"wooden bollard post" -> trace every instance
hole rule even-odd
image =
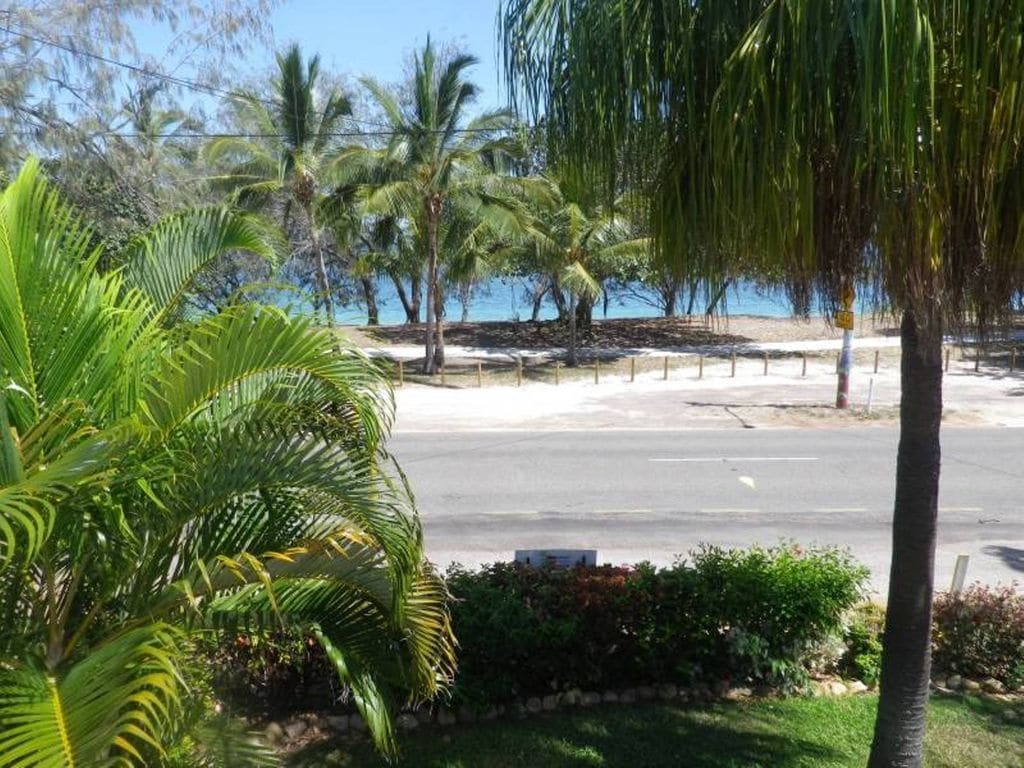
[[[1016,365],[1016,357],[1017,351],[1016,347],[1011,347],[1010,354],[1010,359],[1009,368],[1010,372],[1014,372]]]
[[[731,356],[731,377],[735,378],[736,374],[737,356],[734,350]]]
[[[879,369],[880,351],[875,349],[874,358],[874,373],[877,374]]]
[[[398,371],[399,385],[400,387],[404,386],[404,366],[403,361],[399,359],[398,361]]]
[[[769,361],[769,353],[765,352],[763,355],[763,375],[766,376],[768,375]]]
[[[663,380],[667,381],[669,373],[669,359],[666,355],[663,362]]]
[[[807,353],[801,353],[802,361],[802,371],[801,376],[806,378],[807,370]]]
[[[951,351],[948,346],[945,351],[945,359],[944,372],[948,373],[949,369],[950,359],[950,355]]]
[[[635,382],[635,366],[636,362],[635,358],[630,358],[630,381],[631,383]]]
[[[600,363],[599,358],[595,358],[594,365],[594,381],[595,385],[599,383],[600,371]]]
[[[518,357],[517,360],[516,372],[517,382],[517,387],[521,386],[522,382],[523,368],[523,364],[522,357]]]
[[[704,370],[704,356],[700,354],[699,358],[698,373],[698,378],[701,379],[703,378]]]
[[[560,361],[556,360],[555,363],[555,384],[559,386],[560,380]]]
[[[478,388],[482,388],[482,364],[479,360],[477,363],[477,376]]]

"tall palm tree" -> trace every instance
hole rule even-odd
[[[252,93],[239,100],[241,125],[257,134],[257,138],[225,137],[215,139],[205,147],[206,158],[219,172],[214,180],[232,191],[238,201],[245,205],[259,208],[277,202],[287,230],[296,222],[293,208],[297,208],[304,220],[301,228],[308,241],[317,287],[317,300],[323,304],[328,325],[334,324],[334,302],[326,263],[324,238],[327,226],[322,209],[326,189],[330,188],[333,166],[341,150],[343,120],[352,113],[349,99],[339,91],[319,92],[320,58],[315,55],[305,63],[298,45],[293,45],[283,54],[277,54],[278,76],[274,83],[272,99],[266,100]]]
[[[981,331],[1009,307],[1024,270],[1024,109],[1017,92],[1024,70],[1020,47],[1024,5],[1008,0],[915,0],[899,3],[861,3],[844,0],[741,3],[586,0],[569,6],[553,0],[509,0],[504,9],[510,72],[518,90],[541,101],[554,131],[552,140],[582,167],[614,180],[623,148],[652,161],[658,199],[654,219],[662,246],[696,236],[724,263],[755,250],[765,255],[757,271],[813,282],[834,303],[860,272],[881,284],[888,303],[902,314],[902,397],[893,530],[893,549],[879,710],[870,762],[872,766],[920,766],[930,670],[929,645],[940,455],[942,340],[947,328],[971,324]],[[649,151],[659,141],[668,142],[661,159]]]
[[[501,170],[504,161],[516,151],[516,143],[506,134],[513,124],[507,111],[489,111],[466,122],[466,111],[478,95],[477,87],[465,79],[465,71],[477,62],[471,55],[439,57],[430,40],[416,57],[408,104],[403,105],[397,96],[370,78],[363,81],[371,96],[383,112],[393,134],[386,147],[378,149],[352,148],[345,157],[353,178],[365,182],[369,209],[402,216],[415,223],[425,250],[427,273],[426,330],[424,372],[433,373],[444,363],[444,293],[440,270],[439,229],[447,208],[459,199],[467,205],[476,200],[481,216],[503,208],[501,201],[488,195],[484,188],[489,177]]]
[[[333,334],[270,308],[238,306],[187,322],[180,309],[192,279],[224,251],[247,250],[269,255],[266,230],[250,217],[212,208],[168,217],[133,243],[124,269],[103,274],[95,269],[102,253],[88,249],[89,235],[30,163],[0,197],[0,483],[0,766],[154,764],[178,728],[188,691],[191,638],[229,626],[306,631],[319,639],[382,747],[394,746],[388,708],[395,695],[431,696],[451,675],[452,646],[443,587],[422,560],[422,535],[405,488],[389,480],[383,447],[393,407],[381,373],[356,350],[339,351]]]
[[[650,239],[636,236],[621,198],[603,206],[600,197],[593,190],[576,184],[571,176],[548,173],[524,186],[530,196],[533,223],[524,247],[535,259],[536,271],[557,276],[555,291],[567,290],[569,297],[568,319],[569,329],[568,364],[574,367],[578,364],[577,306],[581,299],[592,304],[601,293],[603,276],[612,273],[616,259],[642,256],[650,251]]]

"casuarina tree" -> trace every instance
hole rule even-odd
[[[706,252],[704,266],[712,275],[736,261],[754,275],[813,285],[833,307],[852,284],[862,278],[901,317],[902,379],[891,567],[879,709],[871,755],[871,766],[921,766],[930,669],[929,645],[939,482],[942,397],[941,343],[947,331],[971,328],[983,334],[1007,311],[1024,275],[1024,105],[1018,91],[1024,72],[1024,4],[1007,0],[916,0],[868,3],[840,0],[730,2],[675,0],[511,0],[503,7],[503,31],[513,92],[546,114],[553,150],[611,191],[621,175],[623,154],[636,160],[628,172],[650,182],[655,239],[667,254],[680,243],[695,243]]]

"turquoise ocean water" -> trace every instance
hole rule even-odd
[[[475,321],[530,320],[532,309],[528,287],[525,281],[493,279],[476,290],[469,303],[468,320]],[[784,294],[764,292],[751,282],[738,282],[728,290],[725,302],[727,313],[773,317],[785,317],[791,315],[791,307]],[[611,293],[606,316],[600,299],[594,310],[594,319],[610,318],[660,317],[661,313],[657,307],[625,292]],[[383,280],[378,283],[378,301],[381,324],[390,325],[404,322],[405,316],[400,302],[390,281]],[[361,302],[353,302],[337,310],[338,321],[344,324],[362,325],[366,323],[366,311]],[[450,297],[446,304],[447,320],[458,321],[462,318],[462,303],[455,297]],[[553,319],[558,315],[553,302],[546,298],[540,316],[543,321]],[[701,294],[695,304],[695,315],[703,312],[707,300]],[[687,301],[685,295],[677,308],[678,313],[685,313]]]

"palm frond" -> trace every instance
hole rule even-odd
[[[176,312],[197,275],[225,254],[234,251],[246,251],[273,261],[279,249],[277,239],[268,225],[256,217],[219,208],[206,208],[169,216],[130,243],[127,250],[126,287],[139,289],[151,300],[154,320],[159,322]]]
[[[112,638],[65,672],[56,674],[24,665],[0,668],[0,764],[6,768],[34,768],[38,766],[108,766],[145,763],[143,755],[150,750],[160,751],[161,730],[178,704],[179,682],[175,659],[179,637],[177,631],[164,624],[141,627]]]

